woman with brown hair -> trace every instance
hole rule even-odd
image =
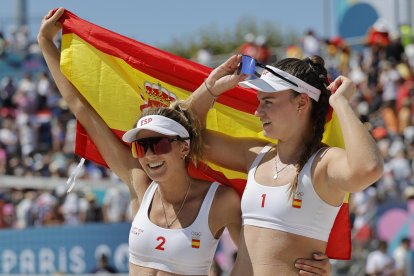
[[[381,178],[383,167],[383,161],[375,143],[367,130],[355,115],[349,104],[349,100],[355,91],[355,87],[349,79],[341,76],[329,84],[323,59],[318,56],[303,59],[289,58],[281,60],[270,66],[265,66],[260,78],[245,80],[247,75],[239,74],[239,68],[243,56],[235,55],[211,72],[208,78],[187,100],[201,120],[205,123],[207,113],[215,99],[222,93],[238,85],[256,90],[259,103],[255,114],[260,119],[265,136],[278,140],[277,145],[256,138],[233,137],[209,130],[204,131],[203,136],[207,146],[206,159],[225,168],[248,173],[248,178],[241,202],[243,226],[237,259],[232,275],[280,275],[296,275],[298,271],[291,265],[299,258],[310,258],[315,251],[325,252],[328,238],[334,221],[347,193],[362,190]],[[346,148],[329,147],[321,142],[329,105],[334,109],[339,120]]]

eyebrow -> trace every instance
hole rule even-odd
[[[266,96],[261,98],[259,96],[258,98],[257,96],[258,100],[262,100],[275,99],[275,97],[270,96]]]

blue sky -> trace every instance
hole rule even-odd
[[[308,29],[314,29],[319,36],[325,36],[327,31],[331,35],[335,34],[335,29],[331,23],[328,30],[324,22],[324,4],[329,2],[332,10],[333,1],[329,0],[264,0],[260,1],[208,0],[204,1],[186,0],[173,1],[107,0],[74,0],[70,1],[54,0],[27,0],[27,6],[30,30],[33,38],[38,29],[41,18],[51,9],[57,7],[65,7],[80,17],[103,27],[153,46],[168,44],[174,38],[180,38],[187,39],[202,29],[211,27],[220,30],[234,30],[235,25],[242,18],[254,19],[260,27],[265,21],[276,25],[283,31],[291,30],[301,34]],[[7,32],[14,20],[17,0],[0,0],[0,29]],[[328,21],[333,19],[331,15]]]

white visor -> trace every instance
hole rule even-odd
[[[129,143],[135,140],[137,135],[140,131],[144,129],[149,130],[166,135],[171,136],[179,136],[185,140],[189,140],[189,132],[179,123],[169,118],[159,115],[149,115],[143,117],[137,122],[136,127],[128,131],[122,136],[122,140]]]
[[[271,93],[283,91],[290,89],[300,93],[306,93],[308,96],[318,102],[321,91],[298,78],[273,66],[266,66],[266,67],[299,86],[296,86],[290,83],[275,75],[271,72],[265,69],[263,71],[260,78],[249,80],[244,81],[239,83],[240,87],[251,88],[263,92],[267,92]]]

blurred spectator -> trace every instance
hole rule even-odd
[[[62,206],[61,209],[64,219],[64,223],[67,225],[77,225],[81,223],[80,216],[82,212],[86,213],[87,205],[82,198],[79,197],[77,193],[72,192],[67,194],[65,198]]]
[[[43,109],[47,107],[47,97],[50,92],[51,87],[49,77],[48,79],[48,75],[46,72],[42,72],[40,75],[36,85],[37,85],[37,89],[38,97],[37,107],[39,110]]]
[[[412,69],[408,68],[407,64],[400,64],[399,66],[400,70],[398,71],[402,71],[401,68],[404,67],[404,71],[407,71],[407,75],[403,78],[402,78],[397,91],[396,110],[398,113],[404,104],[405,106],[406,104],[407,99],[410,103],[414,93],[413,94],[414,88],[414,80],[411,71]],[[411,105],[409,105],[410,111],[411,113]]]
[[[412,202],[411,200],[414,200],[414,188],[413,186],[409,186],[407,187],[406,187],[402,194],[404,200],[407,202],[411,201]]]
[[[286,49],[286,54],[285,52],[286,57],[291,58],[296,58],[301,59],[303,56],[303,52],[301,47],[297,45],[289,45]]]
[[[12,78],[10,77],[4,77],[0,82],[0,101],[1,107],[9,109],[10,108],[14,108],[15,104],[13,103],[12,98],[16,90],[16,87]]]
[[[379,79],[379,83],[381,86],[383,91],[382,93],[382,97],[384,102],[390,102],[395,103],[397,96],[397,83],[400,79],[401,78],[398,72],[393,64],[387,61],[383,61],[382,64],[382,71],[380,74]]]
[[[3,227],[5,228],[9,228],[14,226],[15,218],[16,214],[15,213],[15,208],[11,201],[9,200],[5,200],[2,207],[2,212],[1,212]]]
[[[0,143],[4,145],[6,150],[6,153],[11,155],[13,154],[17,154],[18,152],[18,147],[19,141],[18,139],[16,126],[14,123],[14,119],[10,117],[5,117],[7,118],[3,118],[0,122]]]
[[[386,60],[397,64],[401,62],[403,57],[404,51],[404,46],[402,45],[401,38],[398,34],[393,34],[389,43],[385,47],[385,54]]]
[[[4,33],[0,31],[0,58],[2,58],[5,54],[6,49],[7,45],[7,42],[3,34]]]
[[[15,34],[15,44],[16,42],[15,48],[19,51],[25,52],[28,50],[29,42],[29,31],[28,26],[24,25],[22,26],[21,26]]]
[[[395,109],[395,102],[393,101],[388,101],[384,102],[380,110],[384,125],[386,128],[388,133],[392,133],[390,134],[395,135],[398,133],[398,120]]]
[[[397,188],[399,188],[399,194],[401,194],[405,187],[409,186],[409,179],[411,175],[412,170],[409,162],[405,156],[405,147],[404,143],[400,140],[395,139],[392,143],[389,150],[389,154],[391,158],[389,162],[387,162],[385,169],[390,170],[392,174],[393,179],[397,185]]]
[[[380,18],[373,25],[368,31],[367,36],[367,43],[370,45],[377,45],[381,47],[386,47],[389,43],[390,42],[389,35],[389,30],[387,22],[384,19]]]
[[[19,138],[21,150],[22,158],[24,158],[28,156],[33,153],[36,145],[35,137],[36,139],[35,131],[34,127],[30,123],[28,114],[24,113],[19,113],[16,119],[17,124],[17,128],[19,135],[18,139]]]
[[[350,68],[350,64],[351,52],[350,48],[342,38],[338,36],[336,36],[324,42],[326,43],[326,51],[328,56],[326,64],[331,76],[330,76],[333,80],[339,75],[348,75]]]
[[[256,47],[256,60],[260,63],[264,64],[268,64],[270,59],[271,53],[271,52],[268,45],[267,44],[267,39],[264,35],[260,35],[258,36],[257,36],[255,41]]]
[[[3,144],[2,146],[1,142],[0,145],[0,175],[2,175],[6,174],[7,156],[6,151]]]
[[[30,73],[26,73],[23,77],[18,83],[16,94],[13,96],[13,100],[19,110],[24,111],[30,114],[33,114],[37,108],[37,97],[36,86]]]
[[[387,241],[381,240],[378,245],[378,249],[369,253],[366,263],[366,271],[365,269],[367,275],[377,276],[381,275],[382,276],[389,276],[394,275],[395,271],[394,261],[391,257],[387,255]]]
[[[102,208],[101,207],[98,203],[94,194],[90,192],[89,192],[87,193],[86,193],[85,197],[88,203],[88,207],[86,211],[84,221],[87,222],[102,222],[103,220]]]
[[[34,225],[33,208],[34,204],[34,200],[36,196],[36,193],[32,191],[28,191],[24,193],[24,198],[18,204],[16,208],[16,228],[20,228],[19,229],[28,227]]]
[[[34,221],[34,225],[38,226],[43,225],[45,225],[55,213],[55,209],[58,203],[58,199],[49,191],[45,190],[41,191],[39,191],[39,195],[36,199],[33,206]]]
[[[393,258],[395,259],[396,275],[397,276],[406,276],[411,275],[410,272],[410,266],[408,266],[412,263],[410,262],[411,252],[411,239],[407,237],[401,239],[400,243],[397,248],[393,251]]]
[[[302,39],[302,44],[304,56],[306,57],[314,55],[320,55],[320,42],[313,30],[308,30],[304,35]]]
[[[372,237],[372,230],[370,224],[377,210],[377,192],[375,188],[371,186],[365,190],[352,194],[350,202],[350,209],[355,216],[353,224],[353,229],[355,233],[355,238],[358,242],[365,243],[369,242]]]
[[[244,43],[238,48],[236,52],[241,54],[250,56],[254,58],[257,58],[257,48],[255,42],[255,35],[251,33],[247,33],[244,37]]]
[[[104,275],[112,274],[116,274],[117,272],[117,270],[113,267],[109,265],[109,263],[108,258],[106,254],[101,254],[98,260],[97,266],[91,271],[91,274]]]
[[[129,199],[128,198],[128,193],[124,192],[121,187],[112,187],[106,191],[103,205],[103,209],[104,221],[107,223],[114,223],[118,222],[125,221],[126,218]]]
[[[204,65],[208,67],[212,67],[212,59],[213,57],[211,51],[206,47],[201,47],[197,52],[196,57],[196,61],[199,63]]]
[[[14,69],[0,80],[0,174],[18,177],[25,177],[38,176],[67,178],[77,164],[79,158],[74,155],[76,126],[76,121],[71,113],[67,109],[65,102],[61,98],[54,82],[50,80],[48,71],[44,71],[43,57],[40,53],[37,43],[29,41],[28,28],[24,27],[12,30],[12,34],[6,39],[0,30],[0,57],[6,69]],[[72,193],[66,196],[66,186],[63,191],[20,189],[6,189],[5,193],[0,192],[0,227],[14,227],[19,229],[29,227],[63,224],[77,224],[85,222],[103,222],[102,206],[92,193],[85,195],[81,193]],[[78,178],[90,178],[101,179],[109,176],[109,170],[96,164],[86,163],[84,170],[80,173]]]
[[[408,64],[411,66],[409,67],[414,67],[414,38],[412,38],[409,44],[404,47],[404,52],[408,61]]]

